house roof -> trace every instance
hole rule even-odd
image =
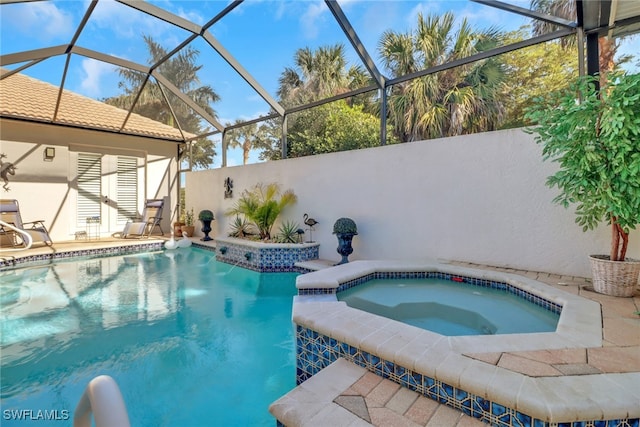
[[[103,103],[67,90],[60,91],[57,86],[18,73],[10,76],[0,81],[0,115],[3,117],[20,119],[78,127],[89,128],[105,131],[164,139],[179,142],[194,135],[183,133],[180,130],[134,113]],[[59,107],[56,114],[56,105],[60,94]]]

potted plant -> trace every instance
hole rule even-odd
[[[616,296],[632,296],[638,283],[640,272],[640,262],[626,257],[629,234],[640,222],[640,74],[618,74],[609,74],[607,82],[598,90],[598,77],[588,76],[579,78],[566,89],[552,93],[545,97],[535,99],[525,116],[536,125],[526,131],[536,134],[536,142],[542,144],[544,159],[559,163],[558,171],[547,178],[547,186],[559,188],[560,193],[553,201],[566,207],[575,204],[576,222],[585,231],[594,229],[599,223],[606,222],[612,227],[612,237],[609,255],[590,255],[594,289],[598,292]]]
[[[185,225],[184,222],[179,220],[180,221],[175,221],[173,224],[173,231],[175,236],[181,236],[182,234],[181,230],[183,225]]]
[[[211,230],[211,222],[215,219],[212,211],[208,210],[203,210],[199,212],[198,219],[202,222],[203,226],[201,230],[205,235],[199,240],[203,241],[207,241],[214,240],[208,235]]]
[[[195,228],[194,223],[194,213],[193,208],[185,211],[184,218],[184,225],[181,226],[181,233],[186,233],[188,237],[192,237],[194,233]]]
[[[341,261],[337,265],[348,263],[348,256],[353,252],[352,243],[353,236],[358,235],[356,223],[350,218],[340,218],[334,223],[333,232],[337,236],[339,245],[337,251],[342,257]]]
[[[292,190],[287,190],[281,194],[279,185],[275,183],[266,184],[258,183],[250,190],[245,190],[233,208],[226,211],[225,215],[230,216],[237,216],[241,215],[249,221],[254,226],[258,233],[260,240],[267,241],[271,241],[271,231],[274,224],[281,213],[287,206],[293,204],[297,201],[297,197]]]

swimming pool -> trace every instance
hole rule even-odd
[[[295,359],[294,336],[291,320],[291,301],[295,292],[295,273],[262,274],[217,262],[212,252],[197,247],[180,250],[67,261],[0,273],[1,287],[1,391],[3,414],[2,425],[20,425],[23,421],[8,419],[4,410],[68,411],[70,418],[87,383],[98,374],[111,375],[121,388],[132,426],[197,425],[273,425],[275,421],[268,412],[268,404],[295,386]],[[38,425],[61,425],[59,421],[40,421]]]
[[[506,284],[496,284],[504,286],[494,288],[466,283],[464,278],[455,276],[456,281],[433,277],[394,279],[374,279],[337,293],[338,300],[346,302],[349,306],[448,336],[550,332],[555,330],[560,313],[532,303],[506,290]]]

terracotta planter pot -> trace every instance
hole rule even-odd
[[[633,296],[638,285],[640,273],[640,260],[636,260],[628,258],[623,261],[610,261],[610,257],[605,255],[591,255],[590,260],[591,264],[593,285],[596,292],[617,297],[629,297]]]
[[[188,237],[193,237],[195,226],[192,226],[185,225],[181,226],[181,234],[182,236],[182,232],[186,233]]]
[[[173,224],[174,236],[181,236],[181,227],[185,225],[184,223],[180,222],[174,222]]]

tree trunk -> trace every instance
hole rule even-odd
[[[628,244],[628,235],[618,223],[616,217],[612,216],[611,219],[612,232],[612,236],[610,258],[611,261],[624,261],[626,257],[627,248]]]

